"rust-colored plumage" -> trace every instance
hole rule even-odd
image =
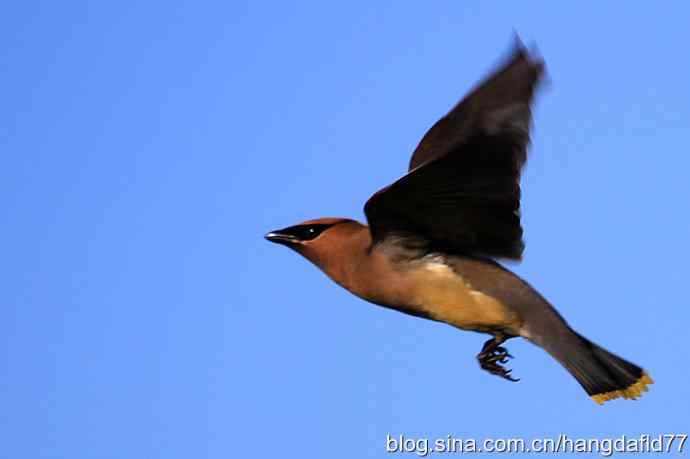
[[[337,283],[354,294],[370,302],[410,314],[446,323],[461,329],[483,332],[493,336],[478,355],[480,366],[491,373],[515,381],[503,365],[511,356],[501,344],[509,338],[521,336],[543,348],[565,367],[598,404],[613,398],[637,398],[653,381],[640,367],[612,354],[573,331],[555,309],[531,286],[495,261],[499,258],[520,259],[524,247],[519,213],[520,199],[519,179],[528,148],[532,99],[544,69],[543,61],[532,57],[519,43],[507,61],[428,131],[414,152],[406,175],[373,195],[364,207],[369,226],[344,218],[325,218],[308,221],[267,234],[266,239],[290,247],[312,262]]]

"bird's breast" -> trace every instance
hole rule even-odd
[[[407,283],[413,303],[426,312],[432,319],[444,322],[462,329],[481,331],[488,331],[498,329],[509,331],[518,331],[520,324],[520,320],[517,314],[509,309],[497,299],[474,288],[469,282],[442,261],[431,260],[421,263],[406,273]]]

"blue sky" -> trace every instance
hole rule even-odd
[[[683,2],[580,2],[570,5],[551,2],[490,3],[486,2],[169,2],[16,2],[5,6],[0,22],[0,149],[4,163],[0,171],[0,263],[2,319],[0,323],[0,452],[7,458],[385,457],[385,434],[431,437],[591,437],[688,432],[690,407],[687,286],[690,225],[687,137],[690,114],[689,8]],[[549,83],[537,100],[532,152],[523,179],[523,217],[527,246],[523,264],[509,266],[539,289],[583,335],[646,368],[657,382],[641,401],[595,405],[568,374],[542,350],[516,339],[509,343],[517,385],[480,371],[474,358],[486,337],[372,306],[346,293],[299,256],[263,240],[264,232],[319,215],[363,218],[362,205],[373,192],[402,175],[418,139],[508,51],[514,31],[538,47],[548,66]]]

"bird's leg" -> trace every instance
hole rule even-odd
[[[507,362],[512,357],[504,347],[500,346],[507,338],[504,334],[500,333],[494,335],[494,337],[486,342],[483,347],[481,352],[477,356],[481,368],[493,374],[504,378],[514,382],[519,381],[519,379],[513,378],[509,373],[513,370],[503,368],[501,365]]]

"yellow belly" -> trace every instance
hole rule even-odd
[[[450,268],[442,264],[429,264],[422,269],[411,272],[409,276],[416,303],[429,314],[432,318],[465,330],[486,331],[502,329],[510,333],[517,334],[521,324],[519,316],[494,298],[476,290]]]

